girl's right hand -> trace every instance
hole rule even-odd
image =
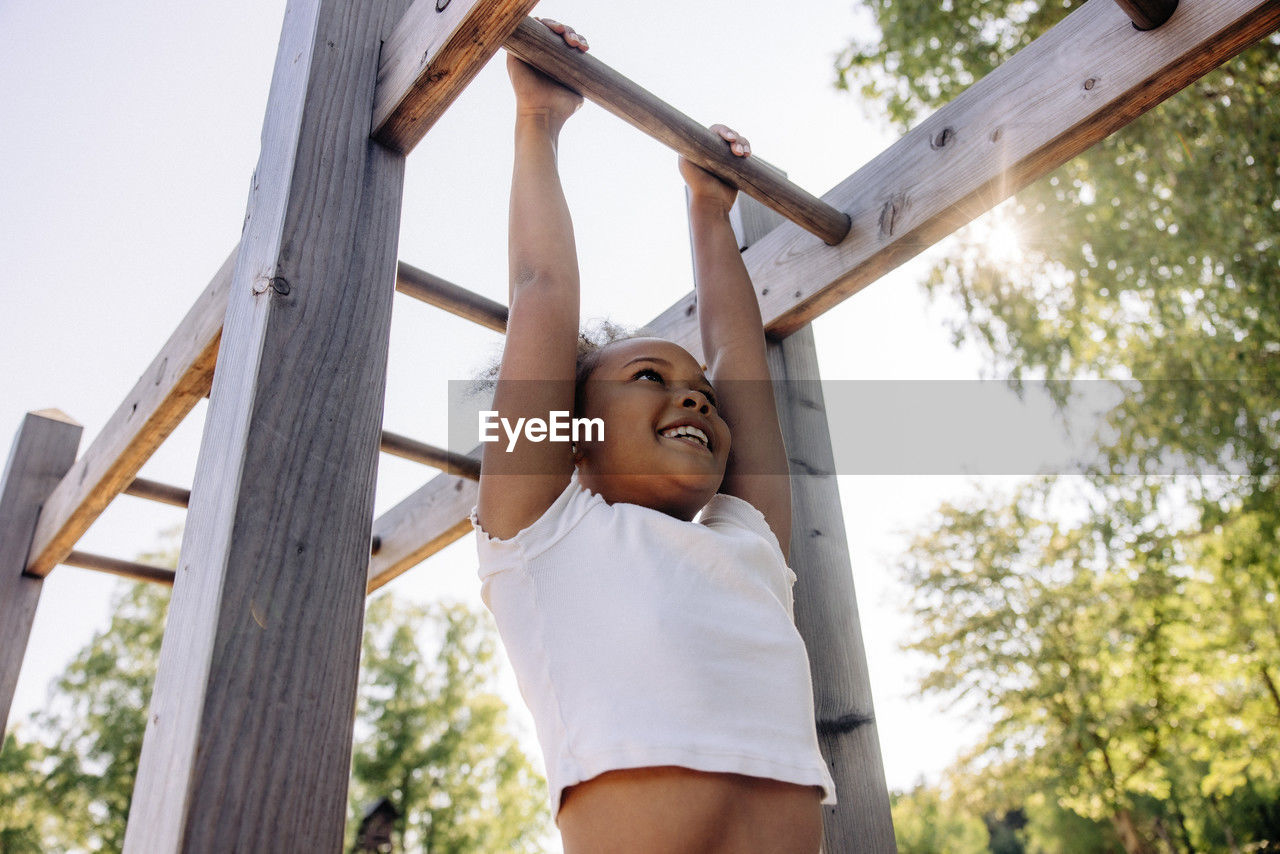
[[[517,103],[517,112],[521,114],[544,114],[557,130],[583,103],[583,97],[508,53],[507,65]],[[568,46],[584,53],[588,50],[587,40],[567,25],[548,19],[537,19],[551,30],[560,35]]]

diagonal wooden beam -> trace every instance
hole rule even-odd
[[[198,402],[209,393],[237,249],[233,250],[158,354],[89,447],[45,501],[33,539],[26,572],[43,578],[72,551],[77,541],[116,496],[129,487],[144,463]]]
[[[852,216],[852,234],[838,247],[827,246],[792,224],[782,225],[744,253],[771,335],[786,336],[1037,179],[1050,172],[1272,32],[1280,23],[1280,0],[1205,0],[1181,3],[1172,17],[1157,30],[1140,32],[1115,3],[1087,3],[822,197]],[[676,319],[692,305],[691,294],[668,311]]]
[[[707,170],[831,244],[837,244],[849,233],[850,223],[848,216],[789,181],[783,174],[757,159],[735,157],[718,135],[590,55],[565,45],[560,37],[532,19],[523,20],[506,43],[507,50]]]
[[[372,135],[378,142],[405,155],[409,152],[501,46],[520,21],[534,8],[536,0],[416,0],[400,19],[382,49],[374,98]]]
[[[367,575],[367,591],[371,593],[471,531],[468,515],[476,503],[478,488],[476,481],[441,473],[374,521],[373,528],[373,547]]]
[[[853,217],[851,235],[834,248],[792,223],[782,224],[744,252],[771,337],[784,338],[897,266],[1134,119],[1280,26],[1280,0],[1218,0],[1181,3],[1173,17],[1156,31],[1139,32],[1115,3],[1088,3],[822,197]],[[466,516],[475,502],[474,486],[442,474],[375,521],[383,550],[370,561],[369,584],[373,590],[470,531]],[[692,292],[647,324],[646,332],[673,340],[697,355],[701,352]]]

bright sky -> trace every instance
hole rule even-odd
[[[57,3],[0,3],[0,441],[9,442],[25,411],[57,406],[85,425],[85,449],[238,240],[284,5],[280,0],[226,0],[205,4],[63,0]],[[754,0],[626,3],[549,0],[538,13],[571,22],[590,39],[593,54],[700,121],[730,123],[751,139],[755,153],[787,171],[796,183],[820,195],[887,145],[893,136],[833,86],[832,58],[859,25],[850,0],[799,0],[786,6]],[[584,285],[584,314],[639,325],[692,288],[682,187],[671,152],[589,103],[564,132],[561,157],[565,185],[575,216]],[[512,104],[501,60],[490,65],[410,157],[399,257],[466,287],[505,302],[505,238]],[[911,696],[913,665],[896,648],[906,629],[891,568],[908,532],[945,496],[970,492],[970,479],[938,476],[842,476],[840,483],[889,783],[902,788],[948,764],[966,735],[956,717]],[[954,350],[944,333],[943,310],[924,304],[911,269],[886,277],[815,323],[824,379],[972,378],[979,359]],[[396,297],[385,428],[444,445],[446,380],[470,378],[494,353],[500,337],[406,298]],[[46,687],[72,654],[109,620],[105,604],[120,581],[62,566],[46,582],[12,718],[18,721],[43,702]],[[155,546],[183,512],[122,496],[81,542],[81,548],[124,558]],[[397,596],[455,596],[478,604],[472,540],[467,538],[390,585]],[[143,476],[189,487],[198,446],[203,404],[143,470]],[[381,513],[434,474],[429,469],[383,456],[377,503]]]

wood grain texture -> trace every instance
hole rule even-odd
[[[400,261],[397,267],[396,288],[398,292],[435,306],[495,331],[505,333],[508,315],[507,306],[461,287],[430,273]]]
[[[564,44],[563,40],[540,23],[527,18],[505,43],[508,51],[642,131],[776,211],[829,244],[837,244],[850,232],[849,216],[787,180],[781,173],[754,158],[734,157],[723,138],[593,57]]]
[[[342,846],[356,686],[403,178],[404,158],[368,140],[379,46],[407,4],[398,0],[292,0],[286,10],[245,227],[235,268],[216,372],[125,842],[127,852],[337,852]]]
[[[372,119],[373,137],[385,146],[407,155],[501,46],[522,18],[530,12],[538,0],[453,0],[438,12],[436,0],[416,0],[397,24],[382,49]]]
[[[82,428],[59,411],[47,410],[25,416],[14,439],[0,485],[0,744],[2,740],[43,583],[41,578],[24,575],[24,568],[42,503],[62,478],[75,459]]]
[[[44,577],[72,550],[77,542],[115,497],[126,489],[152,454],[210,390],[236,254],[234,250],[86,451],[48,497],[36,530],[27,567],[28,574]]]
[[[1173,18],[1154,32],[1139,32],[1114,2],[1087,3],[822,197],[852,217],[852,232],[839,247],[829,247],[790,223],[777,228],[744,254],[771,334],[786,336],[934,243],[1131,121],[1280,26],[1280,0],[1203,0],[1182,3]],[[690,302],[688,296],[669,311],[677,318]]]

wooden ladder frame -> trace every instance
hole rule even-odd
[[[1280,26],[1280,0],[1121,0],[1086,4],[818,200],[758,161],[736,161],[698,125],[594,59],[567,50],[525,19],[537,0],[292,0],[286,12],[243,238],[88,450],[75,459],[81,429],[58,411],[28,414],[15,438],[0,488],[0,716],[7,716],[44,576],[63,563],[175,584],[125,845],[133,852],[338,851],[342,843],[364,596],[470,531],[477,460],[380,431],[392,292],[395,288],[494,329],[505,329],[505,307],[395,260],[404,157],[503,45],[790,219],[776,223],[757,207],[743,207],[745,254],[771,340],[771,365],[784,390],[818,386],[809,321],[1213,69]],[[813,396],[779,400],[790,452],[797,475],[792,553],[797,572],[797,619],[811,651],[819,731],[841,802],[826,818],[825,851],[893,851],[893,836],[824,411]],[[74,551],[80,536],[122,491],[190,507],[179,566],[175,572]],[[207,393],[211,402],[192,491],[140,480],[137,471]],[[378,448],[441,467],[441,474],[370,524]],[[692,293],[658,316],[648,328],[699,354]]]

